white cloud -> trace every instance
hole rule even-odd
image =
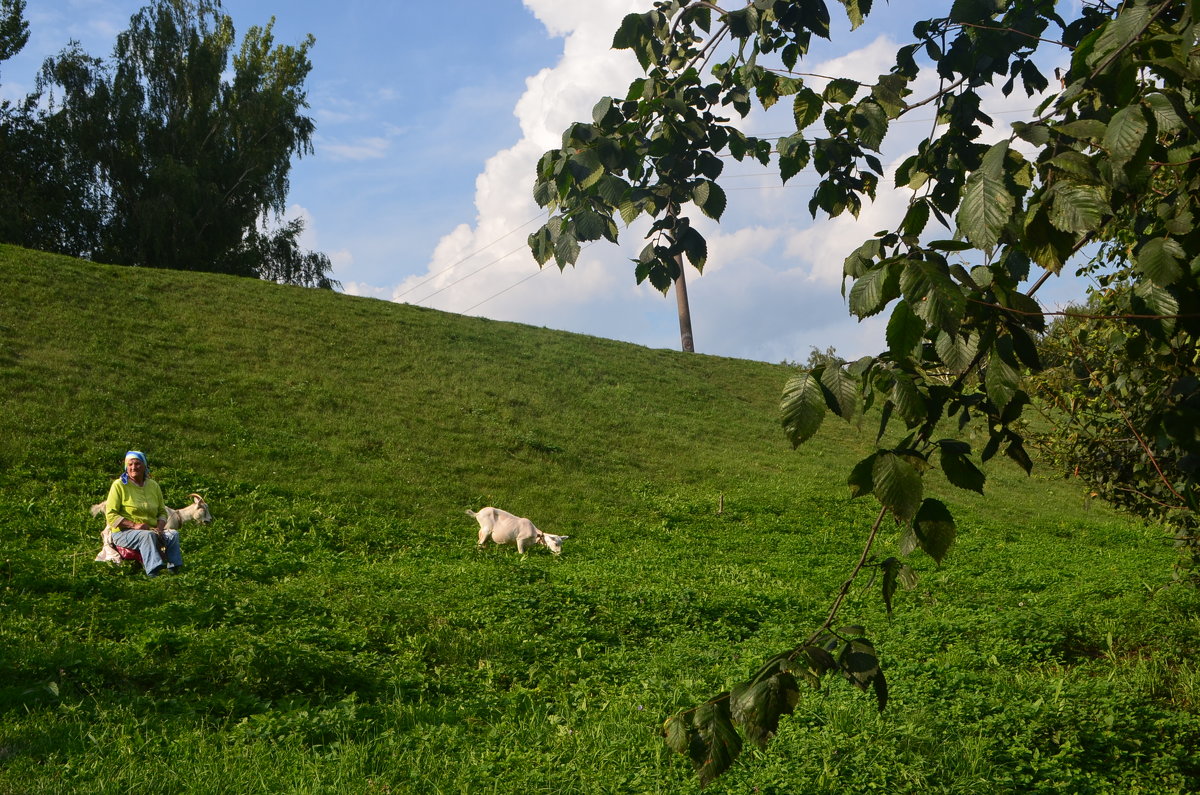
[[[898,44],[889,34],[878,37],[868,45],[845,55],[828,60],[807,71],[835,78],[848,78],[867,84],[874,84],[879,76],[888,72],[895,63]]]
[[[617,264],[628,256],[612,246],[596,245],[585,250],[578,264],[561,275],[551,263],[540,273],[525,240],[546,215],[531,198],[535,166],[544,151],[559,144],[562,130],[574,120],[589,118],[591,107],[600,96],[622,92],[638,71],[636,58],[610,49],[611,36],[624,14],[642,8],[643,0],[609,0],[580,4],[526,0],[526,5],[554,35],[565,36],[562,58],[554,68],[545,69],[526,80],[526,90],[514,109],[523,137],[511,147],[490,157],[475,183],[475,224],[461,224],[440,241],[424,274],[407,279],[393,290],[393,298],[457,312],[479,312],[491,317],[575,329],[588,322],[577,314],[624,291],[633,283],[631,267]]]
[[[526,90],[514,109],[523,135],[520,141],[490,158],[476,181],[474,224],[461,224],[439,242],[426,271],[394,287],[392,298],[437,308],[620,338],[663,347],[678,347],[678,326],[674,298],[635,283],[630,259],[640,247],[645,224],[622,230],[621,246],[598,243],[584,249],[577,265],[560,274],[552,264],[539,273],[524,240],[544,217],[530,196],[535,164],[545,150],[559,145],[562,130],[573,121],[590,117],[591,107],[600,96],[620,94],[640,70],[631,53],[611,50],[611,37],[625,13],[644,10],[642,0],[616,0],[584,6],[548,0],[526,0],[526,4],[554,34],[565,36],[561,61],[526,80]],[[789,249],[801,227],[809,225],[802,205],[781,212],[778,204],[799,194],[776,189],[763,195],[750,191],[732,197],[740,206],[771,208],[757,221],[755,212],[730,212],[729,223],[721,226],[701,220],[709,245],[709,262],[703,275],[688,271],[693,324],[699,351],[774,360],[805,358],[809,347],[834,344],[831,328],[848,323],[836,280],[824,275],[816,247]],[[876,40],[856,63],[878,74],[889,43]],[[863,332],[857,329],[846,336],[857,341]],[[838,231],[842,245],[852,237]],[[839,275],[843,252],[836,260]],[[761,171],[752,179],[764,182]]]
[[[842,283],[844,259],[878,230],[895,228],[903,218],[912,194],[910,190],[893,188],[896,169],[903,157],[885,169],[875,200],[865,202],[857,217],[847,212],[839,216],[788,234],[785,250],[787,255],[805,263],[807,280],[830,287],[839,287]]]
[[[342,282],[342,291],[350,295],[382,299],[390,299],[389,290],[391,288],[372,285],[354,281]]]
[[[611,38],[625,13],[645,11],[645,0],[598,0],[584,4],[547,0],[524,1],[552,35],[564,37],[561,59],[530,77],[514,110],[522,138],[488,159],[475,183],[475,219],[457,226],[440,240],[424,271],[387,290],[392,300],[632,341],[656,347],[679,347],[675,300],[634,281],[631,259],[641,247],[645,223],[621,231],[621,246],[600,242],[584,248],[577,265],[560,274],[552,262],[539,271],[524,241],[545,217],[530,197],[537,160],[545,150],[559,146],[562,132],[572,121],[587,120],[598,97],[619,95],[640,70],[632,53],[612,51]],[[696,219],[709,242],[709,260],[702,276],[689,268],[688,282],[697,350],[708,353],[773,361],[806,359],[810,349],[834,346],[842,356],[857,357],[881,350],[886,319],[878,317],[859,323],[850,316],[840,291],[843,258],[878,230],[895,227],[903,216],[912,192],[893,189],[895,169],[931,129],[933,109],[924,120],[897,122],[882,159],[887,166],[875,201],[864,204],[859,216],[811,219],[806,208],[815,176],[803,173],[781,188],[778,175],[753,162],[728,164],[725,184],[731,201],[721,225]],[[897,41],[884,34],[855,51],[802,69],[809,73],[852,78],[871,83],[894,64]],[[756,111],[746,124],[750,133],[766,136],[786,133],[791,124],[790,103],[782,102],[770,112]],[[928,73],[915,82],[913,98],[924,99],[936,90],[936,76]],[[379,296],[383,290],[351,282],[346,291]],[[1013,97],[1003,106],[1014,109],[1030,108],[1036,101]],[[805,78],[818,91],[821,78]],[[998,118],[997,138],[1008,126]]]

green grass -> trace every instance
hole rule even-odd
[[[743,680],[763,659],[800,641],[820,622],[859,550],[873,516],[872,503],[848,500],[844,474],[868,447],[872,432],[832,420],[799,452],[789,449],[776,417],[786,367],[684,354],[369,300],[204,274],[114,268],[0,246],[0,395],[0,534],[0,793],[686,793],[698,790],[690,765],[662,743],[661,721]],[[943,567],[915,555],[922,582],[886,616],[876,589],[856,590],[842,617],[867,626],[892,687],[889,709],[838,681],[806,694],[766,751],[750,750],[708,792],[1190,792],[1200,776],[1199,599],[1195,591],[1165,587],[1175,555],[1158,532],[1086,503],[1074,484],[991,465],[987,498],[933,484],[959,518],[960,540]],[[102,498],[129,447],[143,449],[172,506],[202,492],[217,518],[182,531],[187,573],[154,579],[93,562],[100,527],[86,507]],[[545,531],[571,535],[562,557],[474,546],[475,522],[463,512],[489,503],[532,517]]]

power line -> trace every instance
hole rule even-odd
[[[541,274],[546,269],[540,266],[539,269],[515,283],[470,307],[463,311],[462,314],[466,314],[506,292]]]
[[[436,278],[452,270],[456,267],[531,224],[541,219],[541,213],[487,244],[466,255],[459,260],[423,279],[401,293],[392,296],[392,300],[395,301],[412,292]],[[503,256],[508,257],[512,252]]]
[[[529,280],[539,275],[547,269],[543,266],[539,266],[537,271],[521,279],[515,283],[497,292],[463,311],[462,314],[468,313],[499,296],[519,286]],[[581,248],[581,254],[593,245],[596,241],[590,241]]]
[[[423,298],[412,303],[420,304],[428,300],[434,296],[481,272],[482,271],[495,265],[512,255],[525,248],[526,243],[521,243],[515,248],[475,270],[449,283],[429,294]],[[438,275],[447,271],[441,271]],[[395,296],[394,300],[400,296]]]

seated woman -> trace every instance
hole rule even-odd
[[[171,573],[178,573],[183,567],[178,531],[165,529],[168,513],[159,485],[149,477],[145,455],[138,451],[128,451],[125,456],[125,472],[111,484],[106,505],[106,519],[112,535],[112,542],[118,546],[134,550],[141,555],[144,571],[148,577],[157,576],[164,567]]]

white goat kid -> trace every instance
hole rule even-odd
[[[178,509],[167,507],[168,517],[165,529],[172,530],[178,530],[184,522],[195,522],[203,524],[209,524],[213,518],[209,510],[209,506],[199,494],[193,493],[189,495],[192,501],[189,505]],[[103,515],[107,510],[105,501],[92,505],[90,511],[93,516]]]
[[[570,536],[543,533],[528,519],[519,517],[495,507],[484,507],[478,513],[467,510],[467,515],[473,516],[480,525],[477,546],[482,548],[490,537],[493,543],[500,545],[515,542],[519,553],[525,554],[530,547],[540,544],[546,546],[553,554],[558,555],[562,553],[562,542]]]

